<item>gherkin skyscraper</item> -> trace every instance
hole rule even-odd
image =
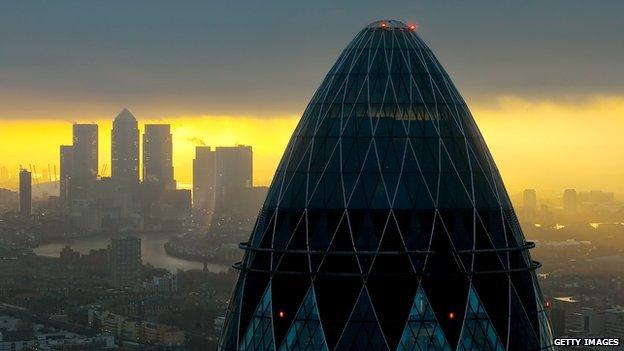
[[[525,240],[499,173],[466,104],[436,58],[411,25],[389,20],[372,23],[359,32],[335,63],[313,97],[296,128],[279,165],[249,241],[239,245],[246,251],[243,260],[234,266],[241,271],[229,304],[219,348],[225,350],[530,350],[551,349],[551,334],[535,272],[539,264],[531,259],[528,251],[534,244]]]

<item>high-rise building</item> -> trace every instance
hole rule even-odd
[[[19,173],[19,212],[22,217],[26,218],[30,218],[32,211],[32,180],[31,173],[25,169],[21,169]]]
[[[515,350],[552,350],[552,337],[535,271],[540,265],[532,260],[528,251],[534,244],[526,242],[498,170],[468,108],[446,72],[412,26],[396,21],[379,21],[366,26],[343,51],[307,107],[280,162],[249,241],[240,245],[246,251],[242,261],[234,266],[241,271],[229,304],[219,348],[223,350]]]
[[[147,124],[145,127],[145,132],[143,136],[143,181],[151,183],[158,183],[166,189],[175,189],[176,184],[174,179],[172,153],[172,137],[169,124]]]
[[[129,236],[111,239],[110,252],[110,268],[112,283],[115,287],[137,287],[141,282],[140,276],[141,266],[141,239],[136,237]]]
[[[240,145],[231,147],[216,147],[215,153],[216,157],[215,203],[216,211],[223,212],[236,212],[242,201],[245,201],[250,189],[253,185],[253,152],[251,146]]]
[[[615,308],[613,309],[609,309],[604,311],[604,324],[603,331],[601,335],[621,338],[622,335],[624,335],[624,310],[620,308]]]
[[[60,162],[59,195],[60,200],[63,205],[67,205],[68,203],[70,191],[70,180],[72,176],[73,172],[73,145],[60,145]]]
[[[577,193],[575,189],[565,189],[563,195],[563,208],[564,212],[571,214],[572,214],[576,212],[578,208]]]
[[[97,178],[98,172],[98,126],[95,124],[73,124],[73,146],[72,173],[69,182],[69,200],[80,199],[85,199],[88,193],[88,189]]]
[[[73,124],[73,178],[82,179],[96,179],[98,174],[98,124]]]
[[[137,184],[139,181],[139,131],[137,121],[130,111],[124,108],[114,119],[111,137],[111,176],[113,180],[119,184],[128,185]]]
[[[537,206],[537,198],[535,189],[525,189],[523,193],[523,208],[525,216],[530,220],[534,219],[536,214]]]
[[[197,146],[193,163],[193,212],[195,217],[200,223],[205,224],[214,208],[216,164],[215,161],[215,151],[212,151],[210,147],[206,146]]]

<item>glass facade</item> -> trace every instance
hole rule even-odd
[[[523,236],[497,168],[465,103],[433,53],[411,27],[397,21],[378,21],[364,28],[344,50],[309,103],[282,158],[249,241],[240,245],[246,251],[243,260],[234,266],[241,271],[231,299],[220,344],[220,350],[526,350],[552,349],[551,338],[535,273],[540,264],[531,260],[528,250],[533,246]]]

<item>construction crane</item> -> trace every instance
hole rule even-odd
[[[33,163],[32,168],[33,172],[32,173],[32,178],[37,188],[39,188],[39,180],[37,176],[36,169],[36,167]]]

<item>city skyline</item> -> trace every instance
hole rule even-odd
[[[0,35],[8,49],[0,53],[0,74],[4,79],[0,99],[1,145],[0,164],[14,169],[30,163],[43,167],[59,163],[51,147],[69,143],[67,127],[71,122],[100,124],[100,158],[109,164],[110,120],[126,106],[139,118],[141,130],[144,123],[171,123],[174,137],[175,180],[190,184],[195,143],[189,140],[203,140],[209,146],[247,144],[255,146],[256,183],[267,186],[307,99],[347,39],[359,29],[356,23],[386,17],[412,21],[436,48],[436,54],[460,87],[511,191],[516,192],[528,187],[559,189],[573,187],[607,189],[624,194],[624,159],[609,150],[624,149],[624,139],[617,133],[624,128],[624,94],[619,66],[624,50],[610,40],[620,31],[623,2],[603,1],[599,7],[587,2],[557,0],[546,3],[534,0],[516,4],[479,0],[470,3],[425,1],[416,3],[404,0],[391,4],[368,1],[338,6],[328,0],[300,4],[282,1],[230,3],[224,0],[187,2],[184,6],[173,6],[166,2],[141,0],[131,3],[112,1],[100,4],[80,4],[73,1],[37,2],[4,2],[0,9]],[[246,57],[251,50],[256,54],[254,61]],[[578,138],[596,140],[591,143],[581,143]],[[550,172],[532,171],[547,166]]]
[[[553,103],[532,103],[525,101],[510,99],[500,103],[501,109],[473,107],[472,111],[491,150],[510,192],[516,193],[528,188],[535,188],[542,191],[555,192],[572,187],[580,189],[600,189],[613,191],[620,196],[624,194],[624,183],[620,181],[624,175],[624,160],[615,153],[604,153],[605,149],[624,149],[624,139],[619,137],[617,125],[622,122],[620,117],[624,112],[624,99],[619,103],[606,98],[600,98],[591,103],[578,105],[577,109],[559,106]],[[254,146],[254,184],[269,185],[278,161],[297,122],[297,117],[261,119],[263,118],[225,116],[200,118],[187,117],[167,119],[149,119],[135,113],[142,136],[145,124],[170,123],[172,128],[175,178],[182,187],[190,188],[192,176],[192,161],[196,146],[205,145],[209,146],[246,144]],[[38,170],[33,176],[42,179],[48,165],[58,167],[58,145],[71,144],[71,121],[55,120],[38,121],[36,130],[29,124],[17,122],[2,122],[5,128],[0,129],[0,139],[7,145],[15,145],[0,154],[0,166],[10,169],[15,175],[20,165],[36,164]],[[123,109],[123,106],[106,118],[83,120],[99,125],[99,169],[106,167],[106,172],[100,172],[100,176],[110,176],[110,143],[113,118]],[[583,135],[597,142],[579,145],[575,128],[584,128]],[[587,124],[587,115],[600,115],[602,119]],[[535,167],[547,167],[550,172],[534,172]],[[541,117],[548,114],[557,116],[550,121],[544,121]],[[24,134],[32,136],[28,143],[23,143]],[[17,189],[16,181],[11,188]],[[551,128],[543,128],[550,123]]]
[[[161,119],[146,119],[134,114],[137,119],[139,132],[142,139],[145,132],[145,126],[152,124],[170,124],[172,133],[174,178],[182,188],[190,188],[192,179],[192,162],[196,146],[225,146],[250,145],[254,147],[254,176],[253,183],[260,185],[268,185],[279,157],[296,123],[296,119],[277,119],[270,121],[264,121],[245,118],[237,119],[238,128],[231,131],[232,118],[226,117],[198,121],[176,119],[170,123]],[[72,126],[78,122],[61,122],[55,121],[48,127],[44,121],[37,130],[30,132],[43,134],[41,138],[34,136],[29,149],[11,149],[8,153],[18,153],[23,156],[16,157],[25,161],[16,162],[16,166],[36,165],[37,170],[36,175],[39,180],[44,181],[48,180],[47,165],[53,171],[55,164],[57,168],[57,177],[60,177],[59,168],[58,149],[59,145],[71,144],[72,136]],[[111,176],[111,132],[114,118],[122,109],[109,118],[98,120],[90,120],[90,123],[98,125],[99,176]],[[7,152],[0,155],[0,166],[11,170],[15,167],[12,162],[1,162],[7,160]],[[4,129],[0,130],[0,139],[5,136],[7,141],[15,136],[16,129],[10,128],[14,125],[8,124],[10,132],[4,134]],[[258,138],[258,130],[263,130],[267,133],[276,132],[270,139]],[[143,169],[143,158],[140,157],[140,175]],[[144,149],[141,141],[140,152],[141,157]],[[198,131],[198,127],[202,129],[207,132]],[[254,139],[255,143],[247,142]],[[11,188],[16,187],[16,182]],[[132,113],[132,109],[127,109]]]
[[[622,345],[624,333],[624,93],[623,1],[563,0],[508,2],[495,1],[251,0],[132,0],[8,0],[0,3],[0,263],[0,350],[169,350],[173,351],[304,350],[410,351],[415,350],[557,350],[567,342]]]

